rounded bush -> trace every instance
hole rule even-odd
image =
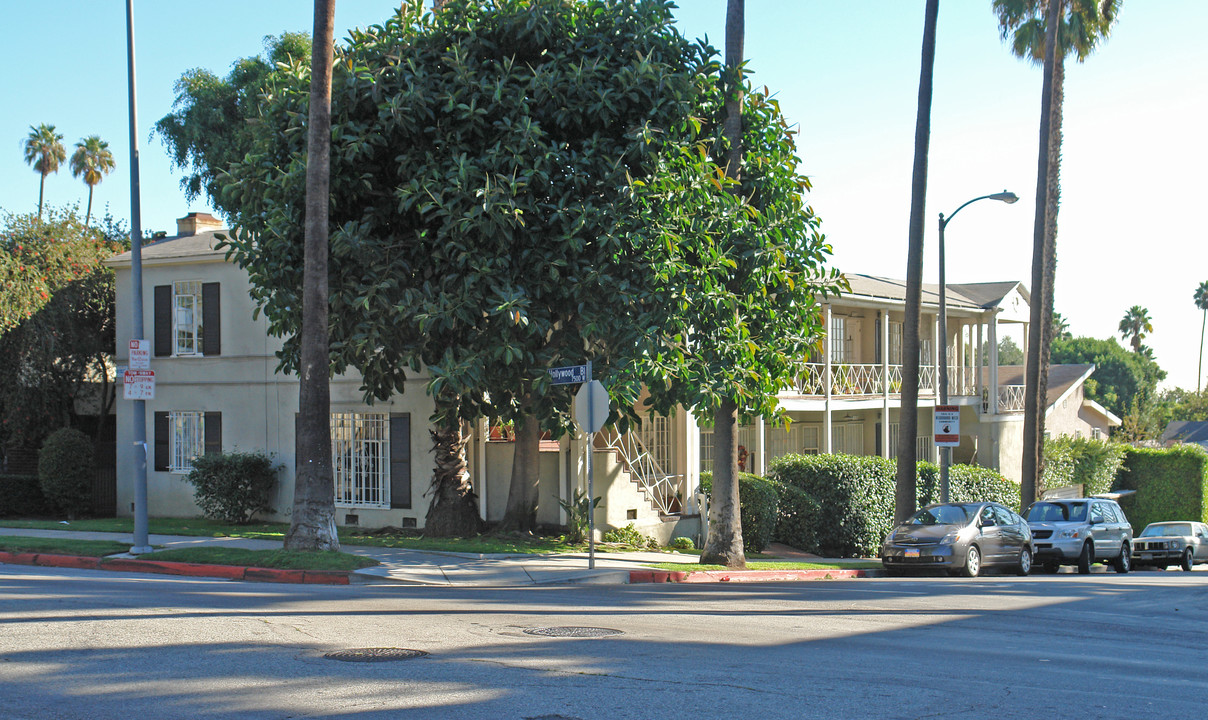
[[[627,545],[639,549],[649,548],[653,547],[657,548],[657,543],[654,539],[642,534],[632,522],[626,526],[608,531],[602,537],[603,542]]]
[[[276,480],[278,467],[272,465],[271,459],[262,453],[231,452],[227,453],[212,453],[195,458],[192,462],[193,469],[184,479],[195,486],[195,501],[207,517],[225,522],[238,524],[247,523],[257,512],[271,512],[273,508],[269,504]]]
[[[62,428],[51,434],[44,443],[39,454],[38,465],[39,485],[46,500],[55,511],[63,513],[72,518],[88,512],[92,505],[92,485],[96,473],[93,442],[86,434],[71,428]]]
[[[691,550],[695,549],[695,543],[691,538],[682,536],[673,537],[669,545],[670,548],[680,550]]]

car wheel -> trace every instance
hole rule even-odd
[[[979,548],[975,545],[970,545],[966,552],[965,565],[963,571],[964,577],[975,578],[980,574],[981,566],[981,558]]]
[[[1120,574],[1124,574],[1129,572],[1131,568],[1131,555],[1128,543],[1122,543],[1121,550],[1119,555],[1115,560],[1113,564],[1115,571]]]
[[[1083,545],[1082,550],[1078,558],[1077,565],[1079,574],[1090,574],[1094,559],[1094,551],[1092,542],[1088,542]]]
[[[1193,570],[1194,560],[1192,548],[1187,548],[1184,553],[1180,565],[1183,570],[1189,572]]]
[[[1032,566],[1032,555],[1031,550],[1027,547],[1021,549],[1017,570],[1017,574],[1020,576],[1026,576],[1031,572]]]

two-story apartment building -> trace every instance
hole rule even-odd
[[[185,477],[193,457],[211,450],[260,450],[271,454],[282,467],[272,518],[286,519],[292,503],[295,422],[298,399],[297,378],[275,372],[281,341],[268,335],[266,319],[254,316],[247,275],[215,248],[221,223],[207,215],[190,214],[178,222],[178,235],[143,247],[144,326],[151,328],[157,396],[146,403],[149,453],[148,505],[154,516],[191,516],[199,513]],[[821,358],[804,358],[797,380],[780,394],[780,405],[793,420],[788,429],[759,422],[739,428],[746,471],[762,472],[773,458],[788,453],[896,454],[900,402],[904,282],[850,274],[851,291],[823,307],[828,335]],[[337,521],[348,525],[421,527],[428,508],[432,461],[428,419],[433,409],[423,374],[408,381],[405,392],[385,402],[365,405],[355,372],[332,379],[331,418]],[[1010,322],[1027,326],[1029,297],[1019,282],[949,285],[950,402],[961,407],[961,443],[954,460],[995,467],[1007,477],[1018,478],[1022,431],[1022,367],[998,365],[999,329]],[[701,472],[711,470],[712,430],[685,409],[670,417],[652,416],[634,433],[597,433],[594,451],[594,490],[602,499],[595,518],[601,531],[630,524],[662,539],[699,532],[693,496]],[[493,522],[504,515],[513,451],[506,434],[482,421],[475,428],[468,459],[483,518]],[[539,523],[565,524],[559,500],[586,486],[584,436],[542,442]],[[1081,389],[1093,366],[1056,366],[1050,369],[1050,425],[1067,434],[1105,432],[1120,421],[1082,397]],[[918,455],[935,458],[931,434],[938,352],[937,287],[924,288]],[[130,401],[118,400],[118,511],[132,512],[134,455]],[[117,275],[119,366],[130,335],[131,257],[126,252],[107,261]]]

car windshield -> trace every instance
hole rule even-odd
[[[1168,524],[1155,524],[1147,526],[1142,532],[1139,537],[1176,536],[1190,536],[1192,533],[1190,525],[1185,523],[1172,523]]]
[[[1027,518],[1028,522],[1059,522],[1072,521],[1083,522],[1086,518],[1087,506],[1086,502],[1039,502],[1030,507]]]
[[[964,507],[957,505],[942,505],[921,510],[917,512],[907,521],[907,525],[966,525],[969,521],[969,514]]]

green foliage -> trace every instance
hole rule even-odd
[[[239,524],[247,523],[257,512],[271,512],[273,507],[269,506],[280,466],[273,466],[271,459],[262,453],[231,452],[227,453],[211,453],[192,460],[193,469],[184,479],[195,486],[195,500],[206,516],[221,521]]]
[[[1147,405],[1153,397],[1158,383],[1166,377],[1166,373],[1150,358],[1140,353],[1130,353],[1111,338],[1104,340],[1083,337],[1072,339],[1055,338],[1052,343],[1051,362],[1055,364],[1093,363],[1097,368],[1085,384],[1086,397],[1099,403],[1117,416],[1125,417],[1135,402],[1140,406]]]
[[[603,542],[607,543],[624,545],[639,549],[657,548],[657,541],[643,534],[631,523],[626,526],[608,531],[602,536]]]
[[[678,536],[671,539],[669,546],[671,549],[682,550],[695,550],[695,544],[692,538],[682,536]]]
[[[115,318],[113,273],[100,262],[128,247],[124,229],[107,216],[97,229],[84,226],[74,207],[61,209],[47,208],[45,220],[39,221],[36,215],[6,215],[0,235],[0,418],[0,443],[29,448],[39,448],[49,431],[72,424],[76,397],[87,389],[90,382],[102,380],[100,414],[106,417],[114,399],[113,386],[108,383],[110,362],[114,351]]]
[[[1155,425],[1162,430],[1172,421],[1203,421],[1208,420],[1208,390],[1196,392],[1179,388],[1160,391],[1154,404]]]
[[[264,55],[237,59],[227,77],[221,78],[200,67],[186,71],[174,85],[176,95],[171,112],[155,123],[153,132],[160,137],[178,169],[185,171],[181,181],[181,187],[190,203],[204,193],[213,206],[228,214],[236,209],[224,203],[222,175],[231,164],[240,160],[252,147],[256,123],[260,121],[262,93],[271,92],[278,62],[303,67],[310,61],[310,39],[306,33],[286,32],[279,36],[265,36]]]
[[[568,522],[567,542],[580,543],[585,541],[590,525],[590,514],[598,505],[602,501],[601,497],[589,499],[583,490],[576,489],[570,501],[558,499],[559,504],[567,514]]]
[[[815,504],[813,528],[817,538],[817,547],[824,554],[842,556],[868,556],[876,554],[884,537],[893,527],[896,468],[894,461],[878,457],[841,455],[789,455],[778,458],[770,464],[769,478],[804,491]],[[997,501],[1009,507],[1019,508],[1019,487],[993,470],[975,466],[955,465],[950,468],[950,495],[953,501]],[[923,506],[939,501],[938,466],[921,461],[918,465],[917,504]]]
[[[627,200],[629,182],[652,173],[655,153],[692,111],[701,53],[675,31],[669,9],[661,2],[506,0],[489,3],[452,0],[435,16],[413,1],[381,25],[351,32],[347,45],[337,48],[332,95],[330,314],[333,370],[358,369],[368,400],[403,392],[407,371],[427,370],[438,425],[483,415],[507,420],[531,413],[547,426],[565,426],[572,390],[551,385],[543,368],[592,357],[597,378],[631,359],[651,325],[643,319],[653,302],[643,288],[641,263],[618,220],[632,212]],[[309,77],[304,63],[279,66],[262,101],[252,149],[223,176],[225,206],[235,211],[230,256],[250,273],[254,297],[269,320],[270,332],[286,338],[281,360],[286,372],[297,369],[305,174],[305,111]],[[622,409],[634,404],[637,382],[608,382]]]
[[[67,514],[70,519],[91,509],[92,487],[96,471],[93,442],[82,432],[69,428],[62,428],[50,434],[39,453],[38,466],[39,486],[45,498],[55,510]]]
[[[816,528],[822,520],[821,508],[818,502],[802,489],[790,484],[768,479],[769,484],[776,490],[778,511],[774,536],[775,541],[808,552],[815,552],[819,549]]]
[[[745,553],[758,553],[774,540],[778,521],[778,494],[774,483],[763,477],[747,473],[738,473],[740,509],[740,519]],[[703,493],[711,494],[712,473],[701,473],[700,485]]]
[[[998,361],[1000,366],[1013,365],[1023,365],[1025,361],[1025,351],[1017,345],[1012,337],[1004,336],[998,343]],[[989,343],[986,341],[982,343],[981,360],[983,366],[988,366],[990,361]]]
[[[1196,445],[1185,445],[1164,449],[1139,448],[1126,446],[1124,459],[1114,490],[1136,490],[1134,495],[1122,497],[1121,503],[1135,531],[1142,530],[1148,523],[1179,520],[1208,522],[1208,454]]]
[[[1091,495],[1109,492],[1112,488],[1124,459],[1126,445],[1100,440],[1081,438],[1060,437],[1046,440],[1044,448],[1044,470],[1041,483],[1043,490],[1079,484],[1084,486],[1084,494]]]
[[[41,515],[47,512],[48,507],[40,486],[39,476],[16,475],[0,475],[0,517],[28,517]]]

